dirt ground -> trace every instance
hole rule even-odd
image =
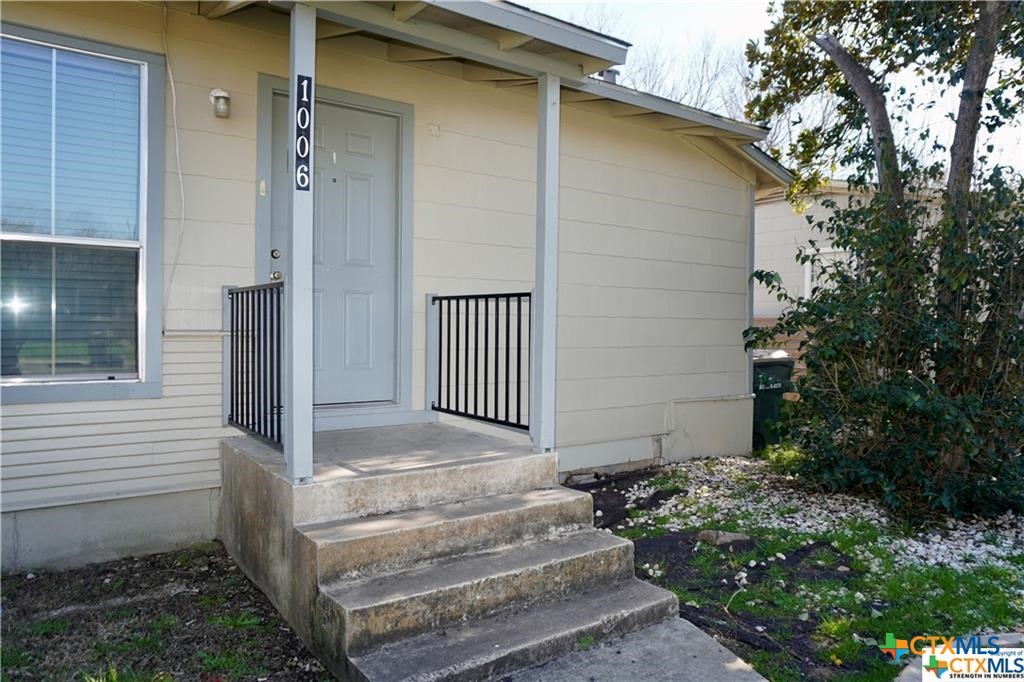
[[[172,553],[115,561],[64,572],[3,576],[1,601],[2,680],[103,680],[107,682],[137,680],[311,680],[330,679],[323,667],[306,649],[260,591],[237,568],[219,544],[212,543]]]
[[[640,469],[641,470],[628,471],[605,477],[592,481],[581,482],[571,486],[572,488],[590,493],[593,499],[595,515],[595,528],[614,528],[623,522],[628,516],[627,501],[622,491],[636,484],[646,483],[662,470],[650,469]],[[671,487],[664,490],[656,490],[649,496],[636,502],[635,506],[639,509],[650,509],[655,508],[668,498],[685,490],[679,487]],[[597,515],[598,510],[601,514]]]

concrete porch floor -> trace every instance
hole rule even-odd
[[[427,423],[318,432],[314,434],[314,477],[312,483],[333,482],[478,463],[534,454],[524,435],[510,433],[507,438],[447,423]],[[245,449],[248,454],[279,476],[284,477],[286,472],[283,453],[250,439]]]
[[[332,478],[374,476],[413,470],[489,461],[498,458],[530,454],[534,451],[529,445],[515,442],[511,437],[507,439],[444,423],[429,423],[322,432],[314,434],[314,479],[318,481],[327,476]]]

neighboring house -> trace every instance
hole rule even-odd
[[[3,569],[72,565],[217,537],[222,479],[221,440],[241,433],[226,424],[227,414],[283,451],[290,483],[305,484],[314,476],[314,432],[437,421],[431,402],[528,431],[533,450],[558,453],[559,471],[750,451],[750,364],[740,335],[751,319],[750,267],[755,192],[784,186],[789,175],[752,146],[766,131],[588,77],[625,60],[627,44],[506,3],[304,3],[250,2],[149,3],[5,2],[2,50],[2,471]],[[223,288],[257,283],[256,294],[236,293],[232,314]],[[426,301],[429,295],[518,294],[514,296]],[[315,84],[315,110],[293,102]],[[778,236],[778,256],[796,239]]]
[[[807,247],[812,239],[820,245],[823,259],[847,257],[845,252],[831,247],[828,238],[814,228],[813,224],[828,217],[832,210],[823,205],[823,200],[834,201],[844,207],[851,195],[847,183],[835,180],[798,209],[786,198],[785,190],[778,188],[758,192],[755,204],[755,269],[778,272],[787,291],[793,297],[806,296],[819,282],[819,273],[811,263],[798,263],[797,256],[801,247]],[[754,325],[765,327],[773,325],[785,307],[765,286],[754,284]],[[800,347],[805,335],[800,333],[775,340],[778,345],[797,360],[796,371],[803,371]]]
[[[812,239],[820,245],[823,258],[843,258],[845,253],[831,247],[827,237],[814,228],[813,224],[827,218],[832,211],[821,203],[827,199],[836,202],[841,206],[846,206],[851,193],[846,182],[832,180],[828,186],[798,209],[786,198],[784,190],[774,189],[758,193],[755,208],[755,268],[777,272],[789,294],[795,297],[806,296],[818,282],[818,274],[809,263],[802,264],[797,261],[798,249],[808,246]],[[774,321],[784,308],[783,304],[763,286],[756,285],[754,295],[754,317],[758,324],[766,325]]]

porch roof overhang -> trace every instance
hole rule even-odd
[[[535,97],[538,77],[548,73],[559,77],[561,84],[561,104],[678,135],[699,144],[706,152],[747,167],[758,190],[788,186],[792,181],[791,173],[754,145],[765,138],[769,129],[729,118],[591,77],[593,73],[624,62],[629,44],[507,2],[452,0],[375,0],[340,2],[336,0],[303,0],[317,12],[317,43],[360,52],[370,40],[378,47],[374,55],[386,54],[387,60],[429,70]],[[246,13],[274,13],[283,21],[295,0],[227,0],[200,3],[200,11],[209,19],[241,19]]]
[[[446,54],[450,58],[463,58],[533,76],[551,73],[569,80],[579,80],[591,74],[625,62],[629,43],[548,16],[508,2],[452,0],[364,0],[360,1],[303,0],[303,4],[316,8],[319,19],[336,26],[317,30],[319,39],[364,33],[387,40],[402,41]],[[295,0],[224,0],[219,2],[200,2],[200,13],[211,19],[218,19],[256,6],[286,12]]]

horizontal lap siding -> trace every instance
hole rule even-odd
[[[3,421],[3,465],[1,487],[4,511],[159,492],[215,487],[219,485],[218,438],[237,433],[221,426],[220,357],[219,335],[169,337],[164,343],[165,398],[157,399],[45,404],[4,405]]]
[[[744,392],[748,367],[741,334],[748,321],[748,280],[749,186],[745,180],[674,136],[568,109],[563,114],[557,429],[558,445],[569,446],[657,435],[671,430],[673,402],[707,399]]]

